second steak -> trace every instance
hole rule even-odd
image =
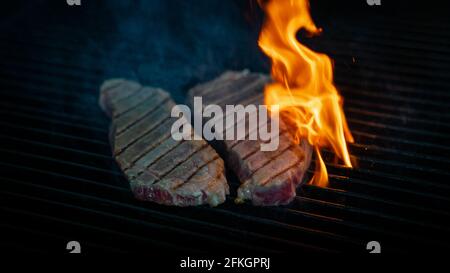
[[[261,140],[248,140],[248,138],[239,141],[227,140],[218,141],[220,150],[224,153],[228,165],[239,178],[241,185],[238,190],[238,201],[245,200],[251,200],[253,204],[263,206],[287,204],[295,198],[297,186],[303,181],[304,175],[310,164],[312,148],[304,139],[298,146],[282,120],[280,120],[279,146],[275,151],[261,151]],[[267,76],[246,71],[236,72],[229,71],[209,82],[193,87],[188,94],[188,103],[192,109],[194,97],[202,97],[203,108],[214,103],[225,110],[225,105],[235,105],[240,104],[245,106],[252,104],[258,105],[263,103],[263,88],[271,79]],[[270,126],[269,122],[264,126]]]

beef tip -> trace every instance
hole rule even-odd
[[[228,185],[224,173],[224,162],[213,149],[203,140],[186,140],[176,141],[171,136],[171,128],[176,119],[169,116],[175,104],[167,92],[160,89],[142,86],[138,83],[122,79],[112,79],[104,82],[100,89],[100,106],[112,120],[110,135],[113,155],[130,183],[131,189],[138,200],[151,201],[161,204],[179,206],[192,206],[206,204],[214,206],[224,202],[229,191]]]
[[[287,204],[295,198],[297,186],[304,181],[304,175],[311,162],[312,147],[303,139],[299,146],[294,140],[285,123],[280,119],[279,147],[274,151],[261,151],[262,140],[249,140],[248,135],[253,130],[246,126],[245,140],[224,140],[215,142],[226,160],[227,164],[237,176],[242,184],[239,188],[237,201],[250,200],[254,205],[265,206]],[[240,104],[246,106],[252,104],[258,105],[263,104],[263,87],[271,80],[268,76],[247,71],[237,72],[229,71],[210,81],[194,87],[188,92],[187,102],[192,108],[194,96],[202,97],[203,107],[212,104],[220,105],[225,113],[225,105],[235,105]],[[257,126],[270,126],[270,121],[266,124]],[[245,124],[249,124],[246,116]],[[225,125],[224,131],[228,130]]]

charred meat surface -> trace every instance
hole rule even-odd
[[[261,151],[261,140],[251,140],[247,137],[243,140],[226,140],[218,141],[219,150],[223,152],[228,165],[238,177],[241,183],[239,188],[237,201],[251,200],[254,205],[265,206],[287,204],[295,198],[297,186],[303,181],[304,175],[310,164],[312,148],[305,140],[301,141],[300,145],[296,144],[285,123],[281,119],[279,125],[280,129],[278,134],[279,144],[277,149],[273,151]],[[187,102],[192,108],[195,97],[202,97],[203,108],[214,103],[224,109],[226,105],[233,105],[240,104],[245,106],[253,104],[258,105],[263,104],[263,86],[271,80],[268,76],[247,71],[237,72],[230,71],[209,82],[198,85],[189,90]],[[246,136],[251,132],[250,125],[246,127]],[[262,126],[271,126],[269,122]],[[249,121],[244,121],[248,125]]]
[[[160,89],[142,86],[135,82],[122,79],[112,79],[104,82],[100,89],[100,106],[112,120],[110,131],[110,140],[114,156],[120,167],[128,179],[132,190],[136,198],[161,204],[179,206],[192,206],[206,204],[214,206],[224,202],[229,190],[224,173],[224,162],[213,149],[203,140],[187,140],[175,141],[171,136],[171,126],[177,119],[170,117],[172,108],[175,104],[168,93]]]

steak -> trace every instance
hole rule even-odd
[[[122,79],[112,79],[104,82],[101,86],[99,104],[104,111],[112,120],[110,131],[110,141],[115,159],[129,181],[132,191],[137,199],[155,202],[159,204],[181,206],[192,206],[204,204],[215,206],[224,202],[229,191],[228,185],[224,173],[224,163],[212,147],[203,140],[186,140],[176,141],[171,136],[172,125],[177,119],[170,116],[172,108],[175,104],[168,93],[160,89],[142,86],[135,82]]]
[[[262,143],[261,139],[251,140],[247,137],[243,140],[225,140],[217,141],[217,148],[224,154],[227,164],[237,176],[241,183],[236,201],[251,200],[254,205],[265,206],[287,204],[295,198],[297,186],[303,182],[304,175],[311,162],[312,147],[304,139],[297,145],[282,119],[279,123],[280,132],[278,136],[279,144],[277,149],[273,151],[264,151],[260,149]],[[258,105],[263,104],[263,87],[271,80],[268,76],[247,71],[237,72],[228,71],[212,81],[195,86],[188,93],[187,102],[192,108],[195,96],[202,97],[203,108],[211,104],[220,105],[225,113],[225,105],[233,105],[240,104],[245,106],[252,104]],[[253,130],[246,126],[246,137]],[[263,126],[270,126],[270,121],[265,124],[258,124],[257,128]],[[248,117],[246,116],[245,125],[249,124]],[[235,119],[234,127],[239,122]],[[224,131],[228,129],[224,125]]]

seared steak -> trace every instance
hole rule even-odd
[[[189,206],[207,204],[214,206],[224,202],[229,190],[224,173],[224,163],[214,150],[203,140],[189,140],[175,141],[171,136],[171,128],[176,119],[170,117],[171,110],[175,104],[167,92],[160,89],[142,86],[138,83],[121,79],[114,79],[105,81],[100,89],[100,106],[112,119],[110,134],[110,139],[113,150],[113,155],[128,179],[132,190],[137,199],[156,202],[160,204],[180,206]]]
[[[238,190],[238,201],[251,200],[254,205],[277,205],[290,203],[296,195],[296,188],[303,180],[304,175],[310,163],[312,150],[311,146],[304,140],[299,145],[295,144],[294,139],[284,123],[280,119],[279,147],[274,151],[261,151],[261,140],[248,140],[247,136],[245,140],[235,141],[227,140],[219,141],[219,148],[224,154],[228,165],[239,178],[241,185]],[[244,71],[242,72],[227,72],[212,81],[196,86],[188,92],[188,103],[192,108],[194,96],[201,96],[204,107],[211,104],[220,105],[225,113],[225,105],[236,104],[246,105],[253,104],[259,105],[263,103],[263,89],[265,84],[269,82],[270,78],[264,75]],[[246,136],[252,131],[246,126]],[[269,122],[260,126],[271,126]],[[250,124],[246,117],[245,124]]]

